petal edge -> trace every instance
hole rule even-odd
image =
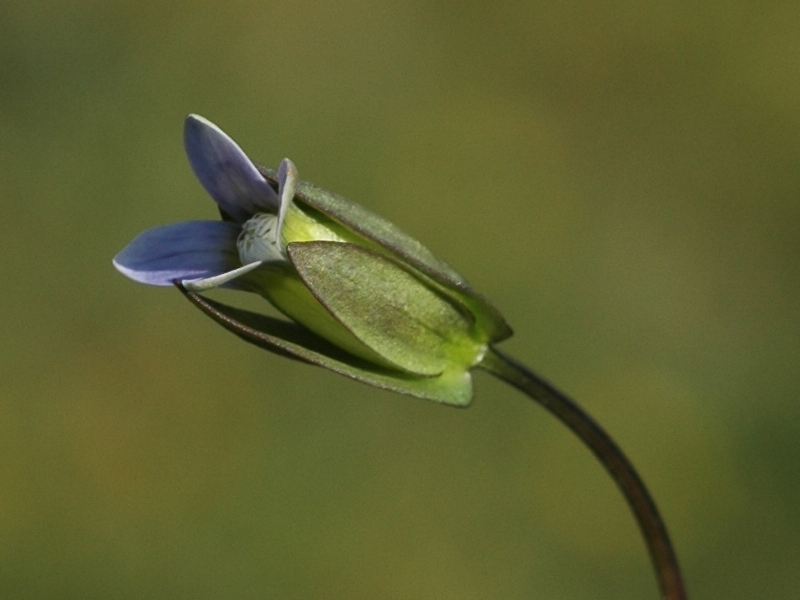
[[[184,129],[184,145],[191,167],[203,186],[223,211],[237,222],[242,223],[258,212],[270,212],[277,213],[280,203],[279,197],[249,158],[234,140],[213,123],[198,115],[191,114],[186,119]]]

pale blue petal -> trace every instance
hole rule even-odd
[[[240,147],[218,127],[206,119],[197,115],[189,115],[185,121],[184,136],[185,149],[193,170],[203,186],[225,213],[237,222],[242,223],[258,212],[268,212],[277,213],[280,203],[278,196]]]
[[[222,221],[190,221],[162,226],[147,230],[140,234],[113,259],[114,266],[123,274],[135,281],[151,285],[166,286],[172,285],[173,280],[200,279],[214,276],[241,267],[236,242],[241,227],[234,223]],[[225,287],[242,288],[238,281],[230,281]]]

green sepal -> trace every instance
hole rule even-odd
[[[470,337],[474,322],[472,315],[464,311],[389,256],[359,245],[350,243],[321,241],[288,244],[289,258],[303,282],[320,303],[359,340],[390,362],[411,373],[430,376],[439,374],[454,365],[469,369],[484,351],[485,344]]]
[[[416,269],[442,287],[444,292],[465,305],[475,316],[477,329],[481,331],[487,342],[496,343],[512,336],[512,331],[500,313],[486,298],[471,288],[464,278],[445,262],[439,259],[418,241],[405,233],[389,221],[358,204],[308,182],[298,181],[294,199],[319,212],[351,231],[374,243],[394,255],[401,261]],[[258,169],[272,184],[277,185],[277,171],[256,164]]]
[[[288,318],[348,353],[385,368],[401,371],[406,370],[399,365],[390,361],[372,349],[357,337],[325,307],[321,304],[298,274],[290,262],[266,264],[243,277],[250,282],[253,291],[260,294]],[[439,375],[443,370],[434,373],[411,373],[415,375]]]
[[[468,370],[452,368],[435,377],[415,376],[378,367],[344,351],[303,327],[294,323],[229,306],[188,291],[176,280],[175,285],[195,306],[216,322],[242,339],[264,349],[279,355],[323,367],[337,373],[378,388],[459,407],[465,407],[470,404],[473,396],[471,375]]]

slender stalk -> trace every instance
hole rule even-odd
[[[586,413],[574,401],[519,363],[495,350],[490,348],[479,366],[528,395],[544,407],[572,430],[592,451],[608,471],[625,497],[636,518],[648,549],[662,595],[663,600],[686,600],[687,596],[676,557],[664,523],[648,490],[630,462],[609,435]]]

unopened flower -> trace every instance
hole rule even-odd
[[[472,396],[470,369],[480,361],[489,345],[512,334],[499,313],[481,296],[474,292],[459,274],[389,222],[358,205],[298,179],[296,167],[286,158],[276,172],[254,164],[234,141],[212,123],[194,114],[186,119],[184,138],[188,158],[197,177],[217,204],[223,220],[185,222],[154,228],[141,233],[113,259],[117,269],[133,280],[152,285],[178,285],[193,302],[213,318],[247,340],[274,351],[317,364],[376,386],[461,406],[468,404]],[[196,294],[217,287],[259,293],[296,324],[230,307]]]

